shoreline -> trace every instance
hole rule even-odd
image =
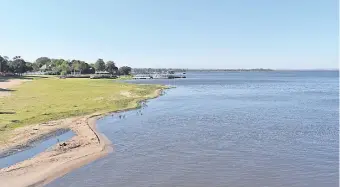
[[[28,143],[36,139],[59,129],[69,128],[71,130],[75,133],[74,137],[67,141],[65,147],[57,144],[51,147],[52,149],[40,153],[32,158],[23,161],[8,167],[0,169],[0,181],[2,181],[2,186],[6,187],[21,186],[43,186],[64,175],[80,167],[90,163],[109,154],[113,149],[111,141],[103,134],[97,131],[96,122],[99,119],[113,113],[118,113],[131,110],[134,110],[140,107],[140,103],[156,98],[162,95],[164,89],[157,89],[155,93],[146,98],[136,102],[136,106],[122,110],[110,112],[99,112],[89,115],[75,117],[47,122],[15,129],[13,135],[17,135],[13,142],[6,145],[0,145],[0,151],[8,150],[19,145],[28,145]]]

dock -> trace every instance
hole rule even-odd
[[[133,79],[172,79],[185,78],[187,77],[183,74],[184,75],[176,74],[138,74],[133,77]]]

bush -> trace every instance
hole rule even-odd
[[[66,71],[62,71],[60,74],[60,75],[65,76],[67,75],[67,72]]]
[[[90,75],[85,75],[79,74],[77,75],[67,75],[64,77],[69,78],[90,78]]]
[[[98,75],[92,75],[91,74],[90,79],[115,79],[118,77],[114,75],[100,74]]]
[[[60,73],[56,72],[48,72],[44,73],[44,75],[60,75]]]
[[[3,72],[0,72],[0,76],[15,76],[15,74],[13,73],[5,72],[7,73]]]

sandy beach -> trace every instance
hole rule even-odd
[[[8,135],[8,139],[0,144],[0,153],[9,152],[14,149],[21,149],[26,147],[33,142],[37,140],[42,139],[48,134],[52,134],[59,130],[72,130],[76,135],[64,143],[60,143],[30,159],[18,163],[8,167],[0,169],[0,179],[2,187],[40,186],[42,186],[52,181],[57,178],[62,176],[73,170],[89,163],[110,153],[113,149],[110,141],[102,134],[96,130],[96,120],[108,113],[102,113],[98,112],[90,115],[57,120],[22,127],[11,130]],[[10,83],[6,82],[6,89],[20,84],[21,82],[14,80],[12,85],[9,87]],[[152,98],[157,97],[161,94],[162,90],[157,90]]]

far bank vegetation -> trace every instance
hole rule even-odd
[[[105,61],[100,58],[94,63],[88,63],[84,61],[75,59],[71,60],[59,59],[55,59],[47,57],[41,57],[37,59],[33,62],[29,62],[25,60],[20,56],[16,56],[12,58],[5,56],[0,56],[0,71],[1,75],[18,75],[20,76],[24,74],[35,74],[54,75],[58,75],[70,78],[76,77],[77,78],[88,78],[90,74],[94,74],[91,76],[94,78],[102,78],[115,77],[121,75],[130,75],[132,68],[127,66],[118,67],[114,61]]]

